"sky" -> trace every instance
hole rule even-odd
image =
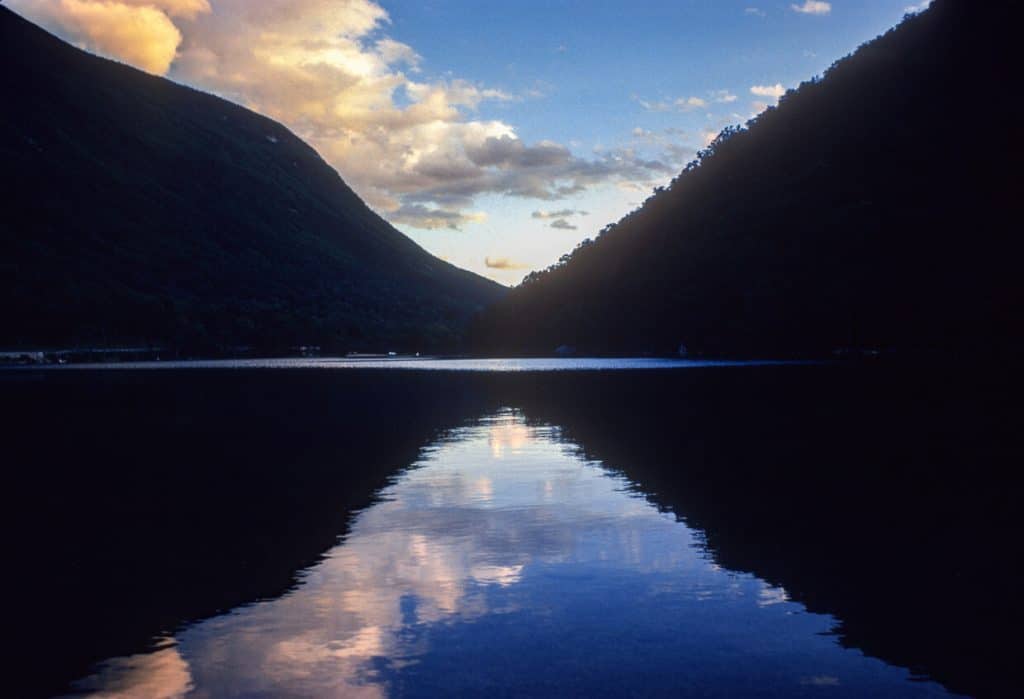
[[[517,284],[530,270],[542,268],[642,203],[656,186],[666,185],[725,125],[741,124],[775,102],[784,91],[822,72],[834,61],[899,22],[905,13],[925,8],[915,0],[505,0],[7,0],[7,6],[81,47],[240,103],[280,121],[311,143],[373,209],[436,256],[505,284]]]

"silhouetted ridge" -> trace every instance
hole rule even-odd
[[[836,64],[822,78],[808,81],[744,127],[729,128],[666,188],[548,270],[534,274],[478,320],[474,333],[477,348],[487,352],[548,353],[561,344],[592,352],[673,352],[684,343],[692,350],[721,354],[821,354],[845,347],[923,351],[1012,351],[1020,346],[1019,228],[1015,193],[1020,190],[1021,110],[1011,99],[1016,52],[1009,4],[939,0]]]
[[[433,257],[371,211],[313,150],[280,124],[223,100],[82,52],[0,7],[0,134],[0,165],[4,202],[0,244],[0,346],[154,342],[175,345],[248,345],[322,344],[344,349],[453,347],[468,317],[501,295],[502,287]]]

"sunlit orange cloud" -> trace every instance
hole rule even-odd
[[[31,0],[16,0],[10,3],[14,8],[39,17],[40,21],[64,30],[72,40],[86,48],[118,59],[152,73],[160,75],[167,73],[176,57],[183,35],[171,17],[190,19],[211,10],[207,0]]]

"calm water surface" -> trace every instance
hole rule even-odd
[[[703,548],[700,534],[650,504],[624,477],[588,460],[552,426],[528,424],[516,410],[502,410],[451,432],[424,449],[415,465],[397,475],[372,505],[356,514],[346,536],[284,596],[246,606],[185,628],[152,653],[109,660],[77,686],[84,693],[131,697],[437,696],[459,694],[782,696],[930,696],[947,694],[937,683],[914,681],[908,672],[838,645],[832,617],[809,613],[780,587],[718,567]]]
[[[798,365],[815,363],[797,361],[640,358],[519,358],[493,359],[412,357],[374,358],[318,357],[305,358],[225,359],[166,361],[148,361],[52,365],[50,370],[74,370],[117,369],[128,370],[151,369],[358,369],[379,369],[429,371],[458,371],[503,373],[514,372],[622,370],[654,370],[721,367]],[[37,368],[30,365],[22,368],[31,371]]]

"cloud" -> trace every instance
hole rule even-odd
[[[419,228],[430,230],[445,228],[455,230],[460,230],[462,226],[468,223],[476,223],[486,220],[486,214],[479,212],[465,212],[428,207],[421,204],[404,204],[388,214],[392,222],[407,224]]]
[[[785,87],[781,85],[781,82],[774,85],[756,85],[751,87],[750,90],[751,94],[761,97],[771,98],[777,100],[786,93]]]
[[[505,270],[515,270],[526,269],[527,265],[516,262],[506,257],[497,257],[493,258],[488,256],[484,260],[485,266],[490,269]]]
[[[682,111],[688,111],[695,109],[703,108],[707,106],[707,101],[698,97],[691,96],[686,98],[680,98],[675,101],[675,106]]]
[[[796,12],[803,14],[818,15],[826,15],[830,13],[832,8],[831,3],[818,0],[806,0],[802,5],[791,4],[791,8]]]
[[[693,110],[707,107],[708,103],[705,99],[695,96],[681,97],[670,101],[666,100],[656,101],[637,99],[638,102],[643,109],[650,112],[666,112],[676,110],[684,112],[694,111]]]
[[[386,37],[376,42],[375,47],[377,52],[385,63],[389,65],[394,65],[405,64],[415,72],[419,72],[419,64],[422,59],[410,46]]]
[[[202,14],[211,12],[211,7],[208,0],[113,0],[116,4],[120,4],[141,7],[153,7],[164,11],[167,15],[191,20]],[[110,0],[103,0],[109,3]]]
[[[711,128],[706,128],[701,131],[702,143],[703,147],[707,147],[716,139],[720,132],[721,131]]]
[[[390,17],[375,0],[213,0],[213,13],[207,0],[13,0],[12,6],[86,47],[233,100],[284,123],[317,150],[371,206],[394,223],[424,228],[456,228],[483,219],[471,210],[476,197],[487,194],[553,201],[598,186],[628,181],[650,183],[672,172],[667,163],[622,151],[589,158],[578,157],[562,144],[546,141],[526,143],[506,121],[477,118],[477,112],[484,103],[503,103],[523,98],[499,88],[445,75],[443,79],[422,78],[427,60],[412,47],[387,35]]]
[[[745,14],[764,18],[768,15],[764,10],[756,7],[747,7],[744,11]]]
[[[903,11],[907,14],[916,14],[928,9],[931,4],[932,0],[923,0],[923,1],[911,6],[907,6]]]
[[[637,101],[644,110],[652,112],[666,112],[672,110],[672,105],[670,102],[662,101],[655,102],[639,99]]]
[[[171,18],[193,19],[212,10],[206,0],[15,0],[9,4],[17,10],[33,17],[49,28],[62,28],[70,40],[92,51],[124,61],[150,73],[161,75],[167,72],[175,58],[184,36]]]
[[[655,131],[636,126],[631,132],[634,142],[642,147],[660,151],[659,158],[671,171],[676,172],[684,165],[694,159],[697,150],[691,142],[692,138],[698,134],[676,127],[669,127]],[[649,191],[652,182],[629,182],[622,181],[615,183],[621,188],[642,192]]]
[[[593,160],[576,157],[565,146],[545,141],[532,145],[526,144],[513,135],[506,134],[498,137],[465,138],[460,152],[433,155],[428,162],[421,163],[419,173],[433,178],[434,182],[404,193],[403,201],[434,202],[452,207],[467,206],[477,195],[492,194],[552,201],[578,194],[595,185],[630,180],[649,182],[672,173],[674,169],[663,161],[643,158],[630,149],[618,149],[601,153]]]
[[[577,230],[578,226],[569,223],[566,219],[560,218],[553,221],[550,225],[551,229],[552,228],[564,230]]]
[[[665,112],[672,111],[689,112],[700,109],[706,109],[713,103],[728,103],[734,101],[738,98],[727,90],[714,90],[709,92],[707,98],[696,96],[686,96],[677,98],[673,100],[665,100],[653,101],[641,99],[634,97],[643,109],[650,112]]]
[[[531,214],[532,218],[544,220],[557,219],[562,219],[574,216],[586,216],[590,214],[586,211],[573,209],[563,209],[555,211],[550,211],[541,210],[535,211]]]

